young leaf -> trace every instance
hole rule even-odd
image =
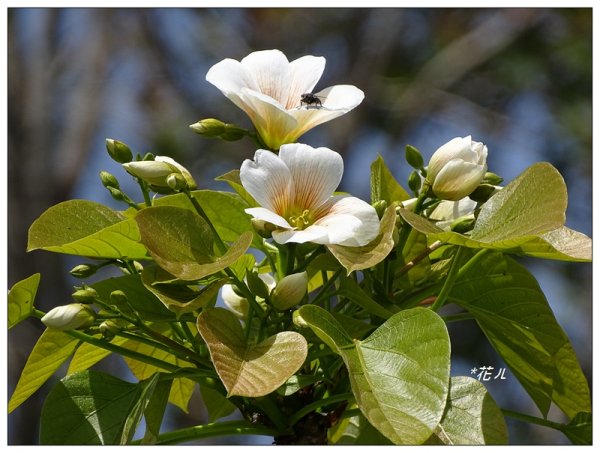
[[[384,200],[390,205],[394,202],[407,200],[411,197],[396,180],[387,167],[382,157],[379,155],[371,165],[371,198],[372,204],[380,200]]]
[[[200,392],[209,417],[209,424],[236,411],[236,406],[228,399],[215,389],[206,386],[200,385]]]
[[[8,328],[10,329],[25,319],[27,319],[32,312],[34,307],[33,304],[37,291],[41,275],[40,273],[36,273],[25,279],[15,283],[8,293]]]
[[[450,342],[444,322],[437,314],[427,309],[417,308],[402,311],[392,316],[365,340],[351,340],[334,318],[327,311],[315,306],[303,306],[295,312],[294,319],[297,325],[310,327],[320,338],[342,357],[348,369],[352,388],[357,404],[370,423],[395,444],[421,444],[431,435],[441,419],[445,408],[450,376]]]
[[[66,374],[69,375],[81,371],[85,371],[112,353],[109,350],[103,349],[88,343],[82,343],[77,348],[69,364],[69,367]],[[121,337],[116,337],[112,339],[111,343],[115,345],[122,345],[128,340]]]
[[[171,390],[172,380],[163,380],[156,383],[156,386],[148,403],[144,411],[144,416],[146,423],[146,430],[141,443],[144,445],[150,445],[155,444],[160,433],[161,426],[169,396]]]
[[[295,332],[288,331],[280,332],[253,346],[247,343],[243,330],[236,316],[228,310],[222,308],[204,309],[197,319],[198,330],[208,346],[213,363],[220,378],[228,392],[228,396],[234,395],[256,397],[267,395],[279,387],[302,366],[307,354],[307,344],[303,336]]]
[[[84,371],[65,377],[52,388],[42,408],[40,431],[40,443],[48,445],[106,445],[125,444],[131,436],[151,393],[151,387],[155,384],[154,380],[137,384],[129,383],[107,374],[93,371]]]
[[[147,259],[148,255],[143,245],[139,243],[140,236],[135,222],[101,204],[85,200],[70,200],[58,204],[45,211],[31,226],[29,230],[27,251],[42,249],[55,252],[97,258],[112,258]]]
[[[451,295],[454,301],[472,314],[488,339],[538,406],[542,414],[546,415],[552,401],[569,417],[573,417],[579,412],[589,412],[591,408],[589,387],[568,338],[556,320],[550,307],[535,278],[522,266],[510,258],[498,253],[487,253],[475,263],[459,274]]]
[[[437,443],[436,440],[449,445],[503,445],[508,443],[507,427],[502,412],[481,382],[466,376],[451,377],[449,395],[447,407],[436,434],[430,439],[431,443]]]
[[[562,431],[574,445],[592,445],[592,414],[590,413],[580,412],[562,429]]]
[[[223,256],[217,256],[214,251],[213,244],[214,240],[212,231],[204,219],[187,209],[167,206],[144,209],[138,213],[135,219],[139,227],[142,241],[156,262],[166,271],[183,280],[197,280],[220,271],[231,265],[246,252],[253,238],[253,234],[249,231],[244,232]]]
[[[346,270],[348,275],[353,271],[369,268],[374,266],[386,258],[394,246],[393,235],[396,219],[395,204],[387,208],[380,222],[380,231],[377,237],[367,245],[360,247],[348,247],[337,245],[332,245],[328,246],[329,250]]]
[[[230,171],[214,179],[218,181],[223,181],[227,182],[232,189],[247,203],[247,207],[255,207],[259,206],[258,204],[242,185],[238,169]]]
[[[62,364],[66,360],[72,355],[76,348],[79,341],[69,335],[65,332],[52,329],[46,329],[39,338],[31,352],[8,404],[8,412],[10,413],[24,402],[54,374]]]

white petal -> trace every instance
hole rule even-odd
[[[435,194],[440,198],[448,200],[458,200],[467,196],[479,185],[487,170],[487,165],[480,165],[468,163],[458,159],[456,159],[447,163],[437,175],[432,188]]]
[[[292,227],[286,220],[286,219],[275,213],[265,208],[259,207],[245,209],[245,212],[253,216],[253,218],[265,221],[277,226],[288,229],[292,229]]]
[[[343,172],[343,159],[338,153],[327,148],[313,148],[307,145],[295,143],[281,146],[279,156],[289,169],[293,182],[292,192],[294,200],[293,204],[299,208],[313,210],[327,201],[340,183]]]
[[[212,66],[207,73],[206,80],[210,83],[214,85],[225,94],[240,92],[242,88],[247,88],[255,90],[259,90],[259,86],[254,79],[251,73],[247,71],[243,64],[235,60],[227,58]]]
[[[350,246],[362,246],[367,244],[373,240],[379,234],[380,224],[379,219],[375,210],[371,205],[357,198],[349,196],[337,196],[332,198],[328,213],[318,220],[315,225],[327,226],[329,233],[329,244],[336,244]]]
[[[305,56],[295,60],[290,63],[288,70],[286,91],[287,96],[282,103],[287,109],[297,108],[300,104],[300,97],[302,94],[312,92],[315,86],[321,77],[325,67],[326,61],[324,57],[309,56]]]
[[[253,160],[246,159],[243,163],[240,170],[240,179],[244,188],[248,191],[261,206],[278,214],[284,213],[289,201],[291,186],[291,174],[284,162],[276,155],[273,152],[264,150],[257,150]]]
[[[266,50],[251,53],[241,61],[248,73],[252,75],[259,92],[271,97],[283,104],[282,99],[287,99],[286,87],[287,89],[289,66],[290,64],[286,56],[280,50]]]
[[[290,243],[300,243],[311,242],[319,244],[327,244],[329,235],[327,228],[322,226],[314,224],[303,230],[277,230],[272,233],[273,239],[280,244]]]

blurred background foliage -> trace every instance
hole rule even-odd
[[[436,148],[455,136],[471,135],[489,146],[489,168],[509,181],[538,160],[550,161],[564,175],[570,195],[566,225],[591,236],[592,182],[592,9],[406,9],[402,8],[268,9],[263,8],[151,9],[60,9],[14,8],[8,9],[8,213],[8,285],[37,272],[43,273],[37,303],[43,311],[69,302],[72,286],[80,283],[66,272],[81,261],[45,252],[25,253],[28,226],[49,206],[71,198],[86,198],[121,208],[100,185],[97,172],[106,169],[125,181],[123,170],[107,157],[103,142],[107,137],[124,141],[136,152],[169,155],[190,169],[201,187],[228,190],[213,178],[237,167],[255,151],[250,141],[227,143],[200,138],[187,126],[209,116],[250,127],[248,118],[203,78],[210,66],[225,58],[240,59],[255,50],[279,48],[292,60],[306,54],[326,56],[325,72],[315,91],[336,84],[355,84],[367,94],[363,104],[346,116],[318,127],[301,138],[302,143],[333,148],[344,156],[346,169],[341,189],[369,200],[369,165],[380,153],[403,185],[410,171],[402,156],[406,143],[420,148],[427,160]],[[536,275],[558,319],[572,342],[591,385],[592,265],[527,260],[527,267]],[[491,365],[497,370],[504,366],[472,321],[451,325],[454,375],[469,375],[471,368]],[[33,319],[8,332],[8,390],[10,396],[28,355],[43,327]],[[50,382],[8,418],[8,444],[36,444],[39,412]],[[509,371],[505,381],[491,380],[486,385],[500,406],[534,415],[540,415]],[[512,444],[561,444],[569,442],[558,432],[509,420],[510,440]],[[170,413],[172,427],[204,423],[207,419],[199,395],[194,396],[188,415],[174,408]],[[106,360],[99,368],[123,375],[121,360]],[[218,443],[270,443],[270,439],[217,439]],[[549,418],[563,422],[560,411],[552,410]]]

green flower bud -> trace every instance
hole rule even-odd
[[[132,161],[133,155],[129,147],[124,143],[116,140],[110,139],[106,139],[106,147],[109,154],[112,159],[119,163],[126,163]]]
[[[41,320],[47,327],[63,331],[68,330],[85,328],[90,326],[94,323],[96,315],[94,311],[85,304],[78,303],[56,307],[43,316]]]
[[[193,178],[187,169],[169,157],[163,156],[156,156],[154,160],[132,162],[123,164],[123,167],[132,175],[143,180],[153,186],[159,188],[170,188],[167,179],[171,174],[178,174],[184,179],[189,189],[196,189],[196,184]]]
[[[89,264],[80,264],[71,269],[69,272],[73,277],[80,278],[87,278],[95,274],[97,270],[97,266]]]
[[[111,195],[115,200],[120,201],[124,200],[125,198],[124,194],[119,189],[112,187],[107,187],[107,188]]]
[[[245,129],[236,126],[232,124],[226,124],[224,133],[221,136],[222,139],[228,141],[236,141],[242,139],[249,132]]]
[[[106,171],[101,171],[99,174],[102,183],[104,187],[113,187],[119,189],[120,187],[119,183],[115,176],[114,176],[110,173]]]
[[[384,213],[388,206],[387,202],[384,200],[380,200],[372,204],[375,209],[380,220],[382,218]]]
[[[422,182],[421,178],[419,174],[416,170],[413,170],[409,176],[408,181],[408,185],[411,190],[416,194],[418,194],[418,193],[421,188]]]
[[[177,191],[187,188],[187,182],[184,177],[180,174],[172,173],[166,178],[166,182],[167,184],[172,190]]]
[[[198,134],[206,137],[213,138],[220,137],[225,131],[225,123],[219,120],[211,118],[201,120],[196,123],[189,126],[192,130]]]
[[[482,181],[483,184],[488,184],[496,186],[502,183],[503,182],[503,178],[496,174],[492,172],[486,172],[486,173]]]
[[[271,293],[271,303],[278,311],[285,311],[300,303],[306,294],[308,287],[308,279],[307,272],[302,272],[300,273],[292,274],[285,277],[279,281]]]
[[[127,304],[128,303],[128,299],[127,295],[122,291],[120,290],[116,290],[110,293],[110,300],[112,304],[117,305]]]
[[[98,293],[93,288],[86,286],[86,287],[78,290],[73,293],[72,296],[75,300],[81,303],[87,304],[91,304],[95,302],[96,298],[98,297]]]
[[[110,341],[121,331],[119,324],[113,320],[106,320],[99,325],[99,329],[102,334],[104,338]]]
[[[405,150],[405,158],[409,165],[415,169],[419,170],[423,168],[424,164],[423,158],[419,150],[411,145],[406,145]]]

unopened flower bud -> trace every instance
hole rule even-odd
[[[387,202],[384,200],[380,200],[372,204],[375,209],[380,220],[382,218],[384,213],[388,206]]]
[[[408,185],[411,190],[416,194],[418,193],[421,187],[422,183],[421,177],[420,176],[416,170],[411,172],[408,179]]]
[[[173,173],[166,178],[166,182],[169,187],[173,190],[176,191],[181,190],[187,188],[187,182],[181,174]]]
[[[120,290],[116,290],[110,293],[110,299],[111,303],[117,305],[126,304],[128,301],[127,295],[122,291]]]
[[[196,123],[189,126],[192,130],[198,134],[206,137],[213,138],[221,136],[225,131],[225,123],[217,119],[211,118],[201,120]]]
[[[247,299],[241,295],[233,285],[227,284],[221,288],[221,296],[225,305],[237,316],[242,319],[243,319],[247,316],[249,303]],[[258,274],[257,279],[261,280],[266,285],[266,294],[268,295],[275,286],[276,282],[270,274],[266,273],[262,274]],[[260,294],[256,293],[251,289],[254,294],[259,297],[263,297]],[[246,278],[246,282],[250,285],[248,277],[249,273]],[[253,286],[257,285],[255,281]]]
[[[108,190],[113,198],[118,201],[121,201],[125,199],[125,196],[122,191],[114,187],[107,187]]]
[[[458,200],[467,196],[474,191],[481,182],[487,170],[487,147],[479,142],[472,141],[470,136],[461,138],[457,137],[438,148],[429,161],[427,180],[436,196],[444,200]]]
[[[72,294],[72,297],[77,301],[81,303],[88,304],[94,303],[97,297],[98,297],[98,293],[93,288],[86,286],[85,288],[79,289]]]
[[[483,184],[487,184],[491,185],[496,186],[502,183],[503,182],[503,178],[496,174],[490,171],[486,172],[484,177],[482,181]]]
[[[264,299],[268,299],[271,289],[267,285],[267,283],[264,278],[264,276],[261,278],[258,273],[251,271],[246,274],[246,280],[248,287],[253,294]],[[268,275],[267,273],[262,275]]]
[[[408,164],[415,169],[419,170],[423,168],[424,162],[422,155],[418,149],[410,145],[406,145],[405,150],[405,158]]]
[[[115,176],[110,173],[106,171],[102,171],[98,174],[104,187],[109,187],[120,188],[119,183]]]
[[[289,309],[301,302],[307,292],[308,286],[308,277],[307,272],[302,272],[300,273],[292,274],[285,277],[279,281],[271,293],[271,303],[277,310],[282,311]]]
[[[132,161],[133,155],[129,147],[124,143],[117,140],[110,139],[106,139],[106,147],[109,154],[112,159],[119,163],[126,163]]]
[[[47,327],[63,331],[68,330],[84,328],[91,326],[94,323],[96,314],[91,308],[84,304],[78,303],[55,307],[43,316],[41,320]]]
[[[236,126],[232,124],[225,124],[225,131],[222,133],[221,138],[227,141],[236,141],[241,139],[247,135],[247,130]]]
[[[99,329],[105,339],[112,340],[115,336],[121,329],[115,321],[111,320],[106,320],[99,325]]]
[[[159,188],[170,188],[167,179],[171,174],[178,174],[184,179],[189,189],[196,189],[196,184],[192,176],[187,169],[169,157],[163,156],[156,156],[154,160],[146,160],[126,163],[122,166],[132,175],[143,180],[153,186]]]
[[[95,274],[97,270],[96,266],[89,264],[80,264],[71,269],[69,272],[73,277],[80,278],[87,278]]]

